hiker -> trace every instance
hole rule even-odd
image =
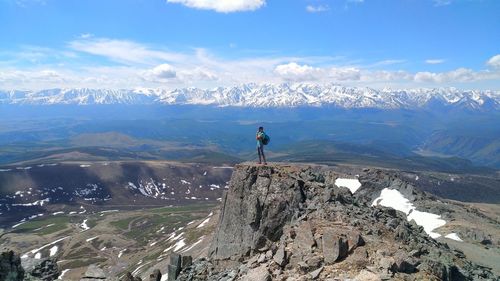
[[[264,165],[267,165],[266,159],[264,153],[264,143],[266,136],[265,131],[264,133],[264,129],[261,125],[261,127],[259,127],[257,132],[256,134],[257,146],[257,150],[259,158],[259,160],[258,164],[262,164],[262,161],[263,159]]]

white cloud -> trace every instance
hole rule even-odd
[[[160,64],[152,69],[144,72],[144,75],[143,75],[146,80],[163,82],[172,79],[176,78],[177,74],[176,71],[171,65],[167,64]]]
[[[328,69],[328,78],[330,78],[336,81],[355,81],[360,79],[361,75],[361,73],[359,69],[351,67],[347,67],[349,68],[332,68]]]
[[[93,34],[89,33],[84,33],[80,35],[80,38],[85,39],[87,39],[94,36]]]
[[[294,62],[286,64],[282,64],[275,67],[274,72],[281,77],[286,80],[295,81],[306,81],[317,80],[320,74],[321,70],[317,68],[307,65],[300,65]]]
[[[315,6],[311,5],[307,5],[309,6],[306,6],[306,11],[310,13],[317,13],[324,12],[329,10],[329,6],[325,5],[319,5]]]
[[[196,83],[198,81],[215,81],[219,79],[217,75],[211,71],[207,69],[200,67],[196,67],[195,69],[191,70],[185,70],[179,73],[180,78],[184,81],[192,83]]]
[[[451,71],[438,73],[430,72],[419,72],[415,74],[414,81],[418,82],[437,83],[460,83],[480,81],[485,80],[496,79],[500,79],[500,72],[482,71],[477,72],[470,69],[464,68],[459,68]]]
[[[492,57],[487,61],[487,65],[494,68],[499,68],[500,70],[500,54],[499,54],[497,55],[496,55]]]
[[[425,60],[425,63],[428,64],[441,64],[445,62],[445,60],[443,59],[429,59]]]
[[[170,62],[181,61],[187,58],[183,55],[177,53],[154,49],[148,46],[131,41],[102,38],[90,38],[86,39],[76,40],[69,43],[69,47],[74,50],[94,55],[102,56],[111,59],[111,60],[127,64],[155,64],[159,61]]]
[[[402,70],[394,71],[379,70],[377,71],[363,73],[361,80],[367,82],[379,82],[383,81],[387,82],[396,81],[400,81],[413,80],[414,76],[412,74]]]
[[[225,13],[245,11],[252,11],[257,9],[265,5],[265,0],[167,0],[167,2],[174,3],[178,3],[186,6],[192,8],[208,10],[213,10],[217,12]]]
[[[434,6],[446,6],[451,4],[452,2],[452,0],[433,0],[434,4]]]
[[[361,72],[359,69],[352,67],[324,67],[324,68],[309,66],[311,65],[301,65],[294,62],[289,63],[277,65],[274,70],[274,73],[283,79],[287,81],[332,81],[330,80],[339,81],[355,81],[359,80],[361,76]]]
[[[375,63],[369,66],[373,67],[378,66],[382,66],[398,64],[405,63],[406,61],[407,60],[399,59],[389,59],[385,60],[382,60]]]
[[[398,85],[413,86],[454,86],[460,83],[482,87],[497,85],[500,80],[500,55],[493,56],[485,63],[489,68],[478,70],[462,68],[444,72],[431,72],[427,71],[413,72],[402,70],[385,70],[384,66],[397,64],[405,61],[394,59],[383,60],[370,65],[359,64],[361,60],[349,60],[345,57],[316,56],[304,57],[282,56],[260,56],[229,59],[216,56],[207,49],[199,48],[181,52],[170,52],[160,46],[153,46],[132,41],[90,37],[70,42],[67,47],[59,50],[32,46],[21,46],[18,52],[0,53],[2,60],[0,64],[0,84],[3,89],[17,89],[21,87],[32,89],[63,87],[120,88],[150,87],[175,88],[190,86],[203,87],[226,86],[251,82],[260,83],[280,83],[286,81],[307,81],[320,83],[339,82],[356,85],[385,87]],[[89,55],[100,56],[107,59],[96,66],[94,58],[89,58]],[[428,63],[437,63],[437,59],[428,59]]]

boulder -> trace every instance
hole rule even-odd
[[[287,257],[286,252],[283,245],[281,245],[277,250],[274,256],[273,255],[273,260],[281,267],[285,266],[287,262]]]
[[[294,250],[296,250],[302,253],[303,254],[307,254],[311,252],[313,247],[315,244],[315,242],[310,223],[306,221],[304,221],[299,224],[295,230],[296,236],[294,240]]]
[[[397,272],[409,273],[413,273],[416,272],[415,262],[414,261],[407,253],[401,251],[397,253],[396,254],[394,258],[395,264],[395,265],[393,269]]]
[[[356,231],[352,231],[348,233],[347,243],[348,241],[348,252],[351,252],[356,248],[365,244],[365,242],[360,233]]]
[[[326,264],[331,264],[346,257],[348,253],[348,247],[347,242],[344,238],[339,236],[335,234],[333,230],[326,230],[323,234],[322,238],[323,252],[324,259]]]
[[[324,267],[321,267],[309,273],[309,276],[312,278],[310,279],[316,280],[318,278]]]
[[[266,266],[262,264],[262,266],[249,270],[247,274],[243,277],[242,281],[269,281],[271,280],[271,276]]]

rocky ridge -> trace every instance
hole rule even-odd
[[[359,176],[360,188],[353,193],[348,188],[336,186],[336,181],[341,175],[323,166],[295,166],[281,165],[259,166],[243,164],[236,167],[231,180],[229,189],[223,197],[219,222],[207,258],[197,260],[182,269],[177,280],[316,280],[495,280],[499,278],[489,269],[467,260],[461,251],[450,249],[447,244],[433,239],[414,221],[408,221],[405,214],[391,208],[371,205],[384,189],[397,190],[419,207],[428,202],[438,202],[439,198],[417,190],[397,175],[382,171],[365,169]]]

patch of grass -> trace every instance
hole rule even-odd
[[[91,248],[87,247],[82,247],[72,252],[68,255],[65,257],[69,259],[86,258],[91,258],[95,255],[94,254]]]
[[[16,233],[35,233],[43,235],[49,234],[61,230],[65,229],[70,221],[69,217],[63,216],[48,217],[50,218],[38,219],[32,220],[20,225],[11,232]],[[47,227],[45,226],[53,224],[52,226]]]
[[[85,258],[87,259],[82,259],[72,260],[65,264],[64,263],[64,268],[79,268],[87,266],[91,264],[95,264],[97,263],[104,262],[108,259],[104,258]]]
[[[91,219],[87,221],[87,226],[90,228],[92,228],[96,226],[97,224],[97,219]]]
[[[201,229],[197,229],[197,228],[192,229],[185,234],[187,244],[191,244],[197,241],[200,237],[208,235],[211,233],[213,233],[215,230],[215,226],[211,226],[209,227],[205,227]]]
[[[153,213],[171,213],[184,212],[203,211],[207,211],[216,206],[216,204],[199,204],[193,205],[195,204],[191,205],[187,205],[175,207],[166,207],[151,209],[150,212]]]
[[[110,224],[115,227],[122,230],[127,230],[128,228],[128,226],[132,220],[136,219],[138,217],[130,217],[120,220],[111,222]]]

